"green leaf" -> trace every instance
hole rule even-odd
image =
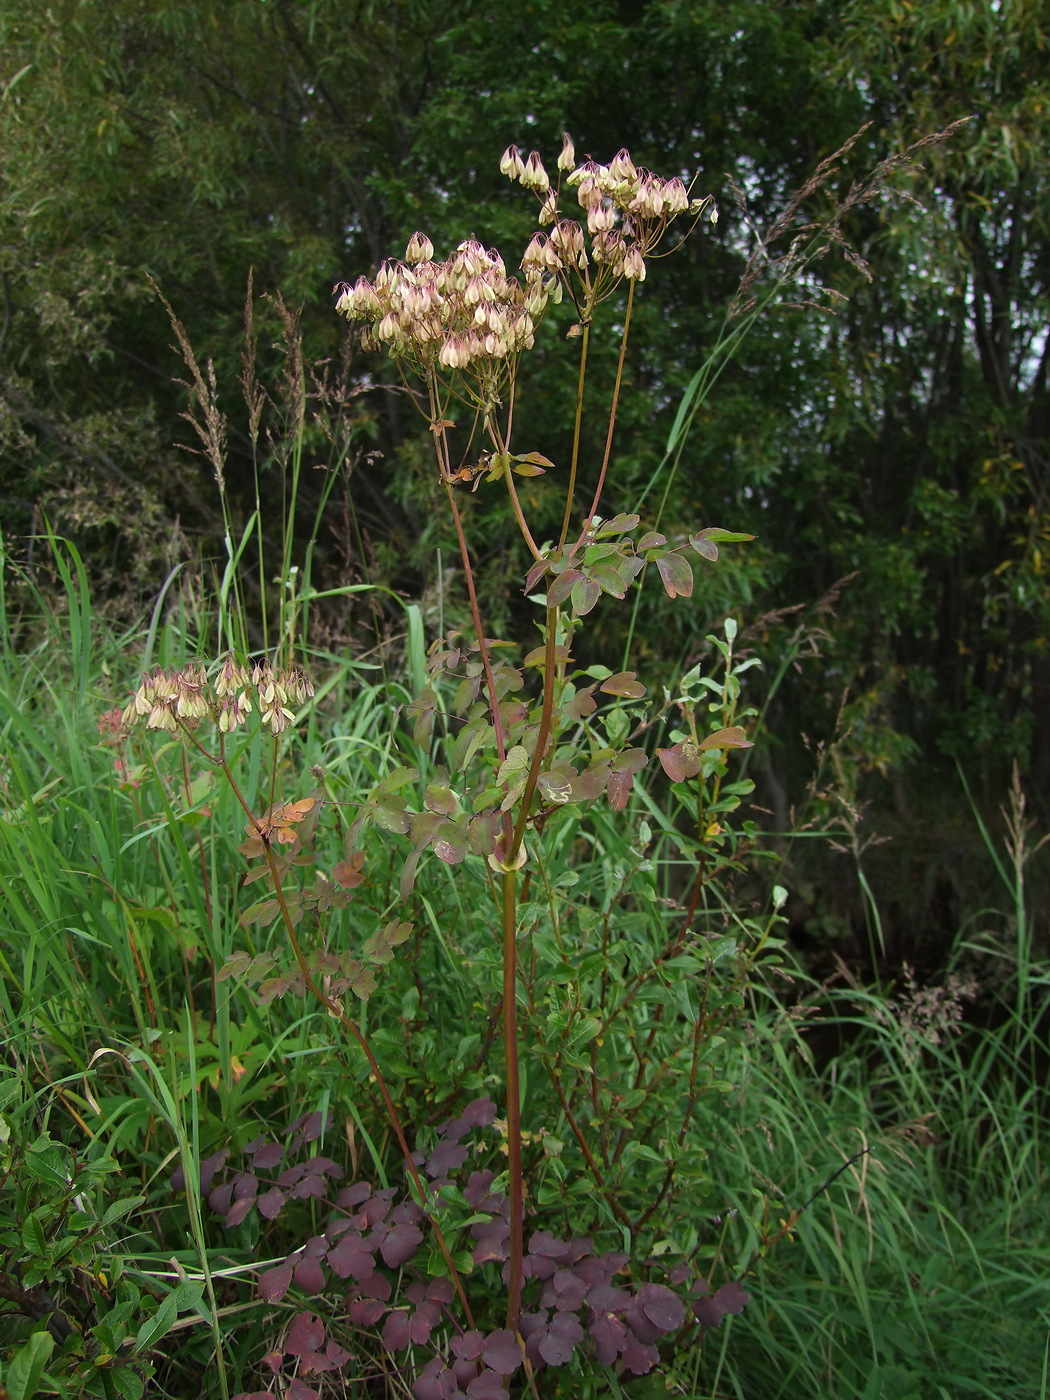
[[[574,584],[571,593],[573,611],[578,616],[583,616],[590,612],[596,604],[601,593],[600,585],[592,577],[582,576]]]
[[[668,596],[673,599],[679,596],[688,597],[692,595],[694,581],[691,567],[683,556],[673,551],[658,557],[657,567]]]
[[[635,671],[628,671],[618,673],[610,677],[599,686],[599,690],[604,693],[625,698],[639,699],[645,695],[646,689],[644,685],[637,681]]]
[[[54,1340],[49,1332],[41,1331],[33,1334],[14,1356],[8,1365],[4,1378],[8,1400],[29,1400],[36,1395],[40,1380],[54,1347]]]
[[[721,543],[740,542],[748,542],[757,538],[752,534],[728,531],[717,527],[707,527],[691,537],[691,543],[696,540],[708,540]]]
[[[154,1315],[141,1325],[136,1334],[135,1343],[135,1350],[140,1353],[149,1351],[173,1326],[178,1316],[178,1299],[172,1292],[159,1305]]]
[[[48,1244],[46,1235],[38,1213],[33,1213],[23,1222],[21,1235],[24,1247],[33,1258],[41,1260],[48,1258]]]
[[[742,748],[753,747],[753,743],[747,739],[744,730],[737,726],[721,729],[705,737],[697,747],[701,750],[706,750],[718,748]]]
[[[636,528],[640,521],[640,517],[635,514],[621,513],[603,524],[595,533],[595,539],[602,539],[607,537],[626,533]]]

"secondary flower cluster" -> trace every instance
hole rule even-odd
[[[146,676],[121,716],[123,724],[130,728],[139,718],[145,718],[148,729],[176,732],[180,726],[195,726],[201,719],[212,719],[224,735],[242,725],[257,705],[262,722],[277,736],[295,719],[291,704],[302,704],[314,694],[314,686],[301,668],[275,670],[268,660],[259,661],[249,669],[228,654],[211,680],[199,661],[179,670],[156,668]]]
[[[436,364],[447,370],[496,368],[522,350],[532,348],[536,326],[552,294],[559,292],[556,281],[538,269],[526,269],[524,283],[508,273],[501,255],[473,240],[464,241],[446,261],[435,262],[433,244],[423,234],[415,233],[407,246],[405,261],[384,261],[373,282],[361,276],[353,286],[342,284],[336,310],[350,318],[368,322],[366,338],[372,349],[386,348],[392,356],[408,358],[423,374]]]
[[[691,200],[682,178],[664,179],[636,166],[629,152],[622,148],[607,166],[590,159],[576,167],[574,145],[566,133],[557,165],[568,187],[575,188],[590,237],[590,259],[598,266],[609,267],[615,279],[642,280],[646,276],[645,257],[656,248],[671,221],[686,212],[696,218],[706,214],[713,223],[718,215],[711,196]],[[539,154],[533,151],[525,161],[516,146],[510,146],[504,154],[499,168],[506,176],[533,190],[542,200],[539,223],[554,226],[549,238],[537,233],[530,244],[522,267],[535,265],[550,273],[572,268],[582,271],[589,265],[580,223],[560,217],[558,190],[552,186]]]

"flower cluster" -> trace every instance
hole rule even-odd
[[[645,257],[657,247],[670,223],[681,214],[688,213],[695,219],[705,214],[714,223],[718,213],[710,196],[692,200],[682,178],[664,179],[636,166],[629,152],[622,148],[607,166],[590,159],[577,166],[572,141],[566,133],[557,165],[568,187],[575,188],[590,238],[590,259],[600,267],[608,267],[614,279],[643,280],[646,272]],[[522,267],[539,266],[549,273],[571,269],[582,271],[588,267],[581,224],[561,217],[558,196],[536,151],[524,161],[516,146],[510,146],[499,164],[503,173],[535,192],[542,200],[539,223],[554,226],[549,238],[537,233],[530,244]]]
[[[409,241],[404,259],[383,262],[375,278],[337,284],[337,311],[349,319],[366,321],[365,348],[386,349],[392,357],[405,360],[424,378],[434,371],[460,372],[477,382],[477,399],[489,403],[519,352],[532,348],[535,329],[549,301],[558,302],[567,286],[584,319],[620,279],[640,281],[646,276],[645,258],[655,250],[670,223],[680,215],[718,217],[711,197],[692,200],[682,178],[663,179],[637,166],[624,148],[606,166],[589,159],[577,167],[572,142],[566,134],[558,161],[559,187],[554,187],[537,151],[523,159],[516,146],[508,147],[500,163],[501,172],[534,192],[541,201],[539,221],[550,233],[538,232],[529,243],[521,263],[523,279],[508,275],[501,255],[472,239],[461,243],[448,260],[435,262],[433,242],[418,231]],[[558,206],[561,179],[576,191],[586,224],[562,216]]]
[[[384,261],[373,282],[361,276],[353,286],[342,283],[336,309],[349,318],[367,321],[370,348],[385,347],[392,356],[407,358],[422,375],[436,366],[448,371],[471,371],[489,393],[509,360],[533,344],[536,326],[551,296],[558,293],[557,282],[538,268],[526,269],[524,281],[508,275],[502,256],[473,239],[463,242],[447,260],[435,263],[431,241],[417,232],[409,242],[404,261]]]
[[[211,719],[223,734],[232,732],[244,723],[257,705],[263,723],[277,736],[295,719],[291,704],[301,705],[315,693],[308,676],[299,668],[275,670],[268,660],[257,661],[249,670],[229,654],[220,664],[212,680],[199,661],[179,670],[156,668],[145,677],[121,716],[123,725],[130,728],[138,718],[145,718],[147,728],[175,733],[181,726],[194,727],[202,719]]]

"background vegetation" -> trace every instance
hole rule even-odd
[[[331,284],[371,270],[419,226],[446,250],[468,235],[510,247],[525,243],[531,215],[496,169],[506,143],[554,149],[561,130],[603,160],[623,145],[663,174],[696,172],[722,211],[717,229],[646,279],[616,452],[617,509],[664,500],[663,529],[698,521],[757,534],[757,543],[704,578],[690,609],[653,597],[594,629],[595,660],[633,643],[634,662],[669,685],[711,651],[705,638],[732,611],[755,666],[744,693],[762,718],[748,772],[787,901],[786,968],[755,983],[724,1076],[733,1089],[708,1116],[695,1228],[730,1273],[752,1267],[786,1220],[855,1152],[871,1147],[760,1263],[761,1301],[669,1370],[680,1394],[898,1396],[1046,1393],[1046,1235],[1036,1206],[1045,1183],[1045,857],[1026,866],[1020,791],[1038,825],[1049,817],[1048,472],[1049,81],[1045,8],[1032,0],[879,0],[476,4],[157,0],[0,0],[0,498],[5,572],[0,819],[8,1184],[21,1183],[0,1274],[24,1303],[26,1257],[42,1260],[40,1313],[81,1290],[85,1317],[102,1317],[98,1270],[128,1273],[92,1354],[129,1355],[106,1381],[156,1365],[163,1393],[196,1395],[229,1316],[231,1387],[245,1385],[276,1329],[241,1290],[249,1263],[288,1240],[225,1234],[166,1187],[174,1166],[331,1105],[356,1166],[377,1128],[350,1091],[332,1089],[330,1028],[290,1003],[264,1017],[211,982],[235,943],[241,814],[168,758],[164,785],[117,770],[95,727],[148,664],[216,654],[232,575],[247,648],[297,645],[329,686],[322,717],[309,722],[299,772],[324,765],[350,793],[373,783],[414,646],[467,616],[451,538],[430,507],[430,447],[414,413],[331,310]],[[847,161],[803,209],[824,218],[877,163],[964,116],[973,120],[842,225],[865,270],[835,247],[765,310],[696,412],[677,466],[663,450],[692,378],[716,344],[751,254],[822,160],[861,129]],[[520,623],[523,562],[509,517],[479,499],[490,615]],[[573,411],[561,338],[551,333],[528,370],[544,408],[544,452],[564,461]],[[419,1047],[440,1046],[471,995],[433,945],[390,982],[388,1003],[439,984],[447,1000]],[[234,1277],[179,1296],[182,1332],[145,1334],[169,1285],[172,1253],[191,1278]],[[728,896],[738,914],[757,917],[773,876],[761,867],[744,871]],[[83,1077],[98,1049],[119,1044],[148,1058],[90,1088]],[[428,1126],[436,1115],[410,1062],[394,1074]],[[202,377],[194,384],[161,296],[184,327]],[[254,343],[261,396],[244,405],[245,353]],[[770,244],[757,294],[773,288],[785,242]],[[44,1235],[25,1240],[20,1222],[37,1211]],[[141,781],[155,804],[130,817]],[[628,858],[609,835],[606,867]]]

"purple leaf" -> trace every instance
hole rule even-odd
[[[302,1356],[319,1350],[324,1341],[324,1325],[315,1314],[300,1312],[293,1318],[284,1346],[285,1353],[294,1356]]]
[[[389,1302],[393,1292],[393,1284],[387,1275],[377,1271],[358,1280],[358,1290],[363,1296]]]
[[[366,1182],[358,1182],[338,1192],[337,1203],[342,1208],[351,1209],[369,1200],[372,1194],[372,1189],[370,1184]]]
[[[321,1156],[312,1156],[306,1164],[310,1172],[339,1178],[344,1175],[344,1169],[332,1159]]]
[[[302,1381],[299,1377],[294,1377],[290,1383],[286,1395],[286,1400],[321,1400],[320,1393]]]
[[[479,1373],[479,1368],[476,1362],[468,1359],[459,1359],[454,1362],[450,1370],[446,1371],[444,1375],[450,1388],[445,1394],[456,1394],[457,1390],[464,1390],[467,1385],[476,1378]]]
[[[482,1346],[485,1340],[484,1336],[479,1330],[473,1329],[451,1339],[451,1350],[458,1359],[469,1360],[475,1360],[481,1356]]]
[[[427,1364],[411,1386],[411,1391],[416,1400],[444,1400],[445,1391],[439,1378],[444,1372],[444,1365],[440,1357],[434,1357]]]
[[[538,1345],[539,1355],[550,1365],[562,1365],[570,1359],[576,1346],[583,1338],[583,1328],[573,1313],[557,1313],[552,1319],[546,1337],[541,1338]]]
[[[602,1282],[592,1286],[587,1295],[587,1301],[596,1312],[607,1313],[624,1311],[631,1303],[631,1295],[624,1289],[606,1282]]]
[[[418,1345],[427,1343],[434,1328],[440,1323],[442,1310],[440,1304],[431,1300],[426,1300],[413,1313],[410,1324],[412,1341]]]
[[[543,1302],[546,1307],[552,1305],[560,1311],[575,1311],[581,1307],[588,1291],[586,1283],[570,1270],[562,1269],[557,1271],[544,1293]],[[548,1290],[552,1296],[547,1296]]]
[[[201,1161],[200,1166],[200,1190],[202,1194],[206,1193],[210,1187],[216,1171],[224,1162],[229,1152],[225,1148]],[[181,1166],[172,1178],[173,1186],[176,1177],[181,1177]],[[185,1182],[181,1178],[177,1189],[181,1189]]]
[[[685,1320],[685,1307],[678,1295],[664,1285],[650,1283],[642,1286],[636,1296],[636,1302],[640,1304],[650,1322],[661,1332],[669,1332],[677,1330]]]
[[[216,1214],[225,1215],[229,1208],[233,1190],[232,1184],[226,1184],[213,1189],[208,1197],[208,1203],[210,1207]]]
[[[514,1333],[507,1329],[500,1329],[490,1334],[485,1340],[481,1353],[482,1359],[487,1366],[502,1376],[510,1375],[521,1366],[523,1355],[521,1346]]]
[[[423,1232],[414,1224],[405,1224],[397,1226],[388,1233],[379,1246],[384,1262],[391,1268],[397,1268],[413,1258],[423,1240]]]
[[[411,1326],[408,1314],[403,1311],[393,1311],[388,1316],[382,1332],[382,1340],[385,1347],[392,1351],[404,1349],[411,1343]]]
[[[382,1194],[377,1194],[364,1204],[361,1212],[361,1216],[366,1225],[374,1225],[384,1219],[389,1214],[391,1207],[391,1202],[388,1195]]]
[[[509,1400],[509,1393],[503,1385],[501,1377],[491,1370],[484,1370],[476,1378],[468,1383],[465,1393],[471,1400]]]
[[[557,1260],[566,1259],[569,1252],[568,1243],[553,1236],[550,1231],[536,1231],[531,1237],[528,1244],[528,1252],[533,1255],[537,1255]]]
[[[547,604],[549,608],[559,606],[568,598],[577,582],[583,579],[583,574],[581,570],[573,568],[567,568],[552,582],[547,591]],[[598,591],[596,586],[596,596]]]
[[[291,1189],[290,1196],[295,1199],[305,1199],[310,1197],[323,1198],[326,1194],[326,1184],[323,1176],[317,1175],[307,1175]]]
[[[375,1299],[359,1299],[352,1303],[348,1311],[349,1318],[356,1326],[371,1327],[384,1315],[387,1310],[384,1303]]]
[[[226,1221],[227,1228],[233,1228],[243,1222],[250,1212],[255,1202],[254,1197],[236,1201],[232,1206],[227,1214]]]
[[[495,1119],[497,1110],[494,1102],[489,1097],[480,1097],[467,1105],[462,1114],[463,1119],[472,1126],[480,1128],[490,1126]]]
[[[627,1337],[623,1353],[623,1363],[626,1369],[637,1375],[647,1374],[659,1362],[659,1353],[654,1346],[641,1344],[630,1332]]]
[[[258,1181],[256,1175],[248,1173],[238,1176],[234,1182],[233,1197],[234,1201],[239,1201],[247,1199],[254,1200],[258,1191]]]
[[[722,1286],[714,1295],[714,1299],[723,1313],[740,1314],[750,1300],[750,1296],[739,1282],[734,1281]]]
[[[278,1187],[274,1186],[257,1199],[258,1208],[261,1215],[268,1220],[276,1219],[282,1209],[286,1199],[285,1195]]]
[[[600,1364],[610,1366],[624,1348],[627,1334],[626,1325],[618,1318],[608,1314],[597,1318],[588,1329],[595,1346],[597,1357]]]
[[[494,1210],[498,1209],[501,1197],[489,1192],[489,1187],[494,1179],[495,1174],[490,1170],[471,1172],[464,1194],[465,1198],[475,1209]]]
[[[469,1154],[469,1148],[447,1141],[439,1144],[426,1161],[426,1174],[432,1178],[442,1177],[462,1166]]]
[[[290,1286],[292,1278],[293,1268],[292,1263],[287,1262],[267,1270],[260,1275],[257,1286],[258,1293],[263,1302],[270,1304],[275,1304],[281,1300]]]
[[[375,1264],[373,1254],[359,1236],[347,1234],[343,1236],[335,1247],[328,1251],[327,1259],[331,1268],[342,1278],[351,1276],[358,1280],[365,1279],[374,1272]]]
[[[295,1282],[302,1291],[309,1295],[321,1293],[326,1285],[326,1276],[318,1261],[314,1258],[304,1258],[295,1266],[294,1273]]]
[[[704,1327],[711,1329],[719,1327],[722,1321],[722,1312],[717,1302],[712,1298],[699,1298],[692,1301],[692,1309],[697,1322]]]
[[[284,1157],[284,1148],[276,1142],[263,1142],[253,1154],[253,1164],[256,1170],[267,1170],[278,1166]]]
[[[324,1116],[321,1112],[316,1111],[299,1120],[302,1142],[307,1143],[314,1141],[321,1136],[325,1125]]]

